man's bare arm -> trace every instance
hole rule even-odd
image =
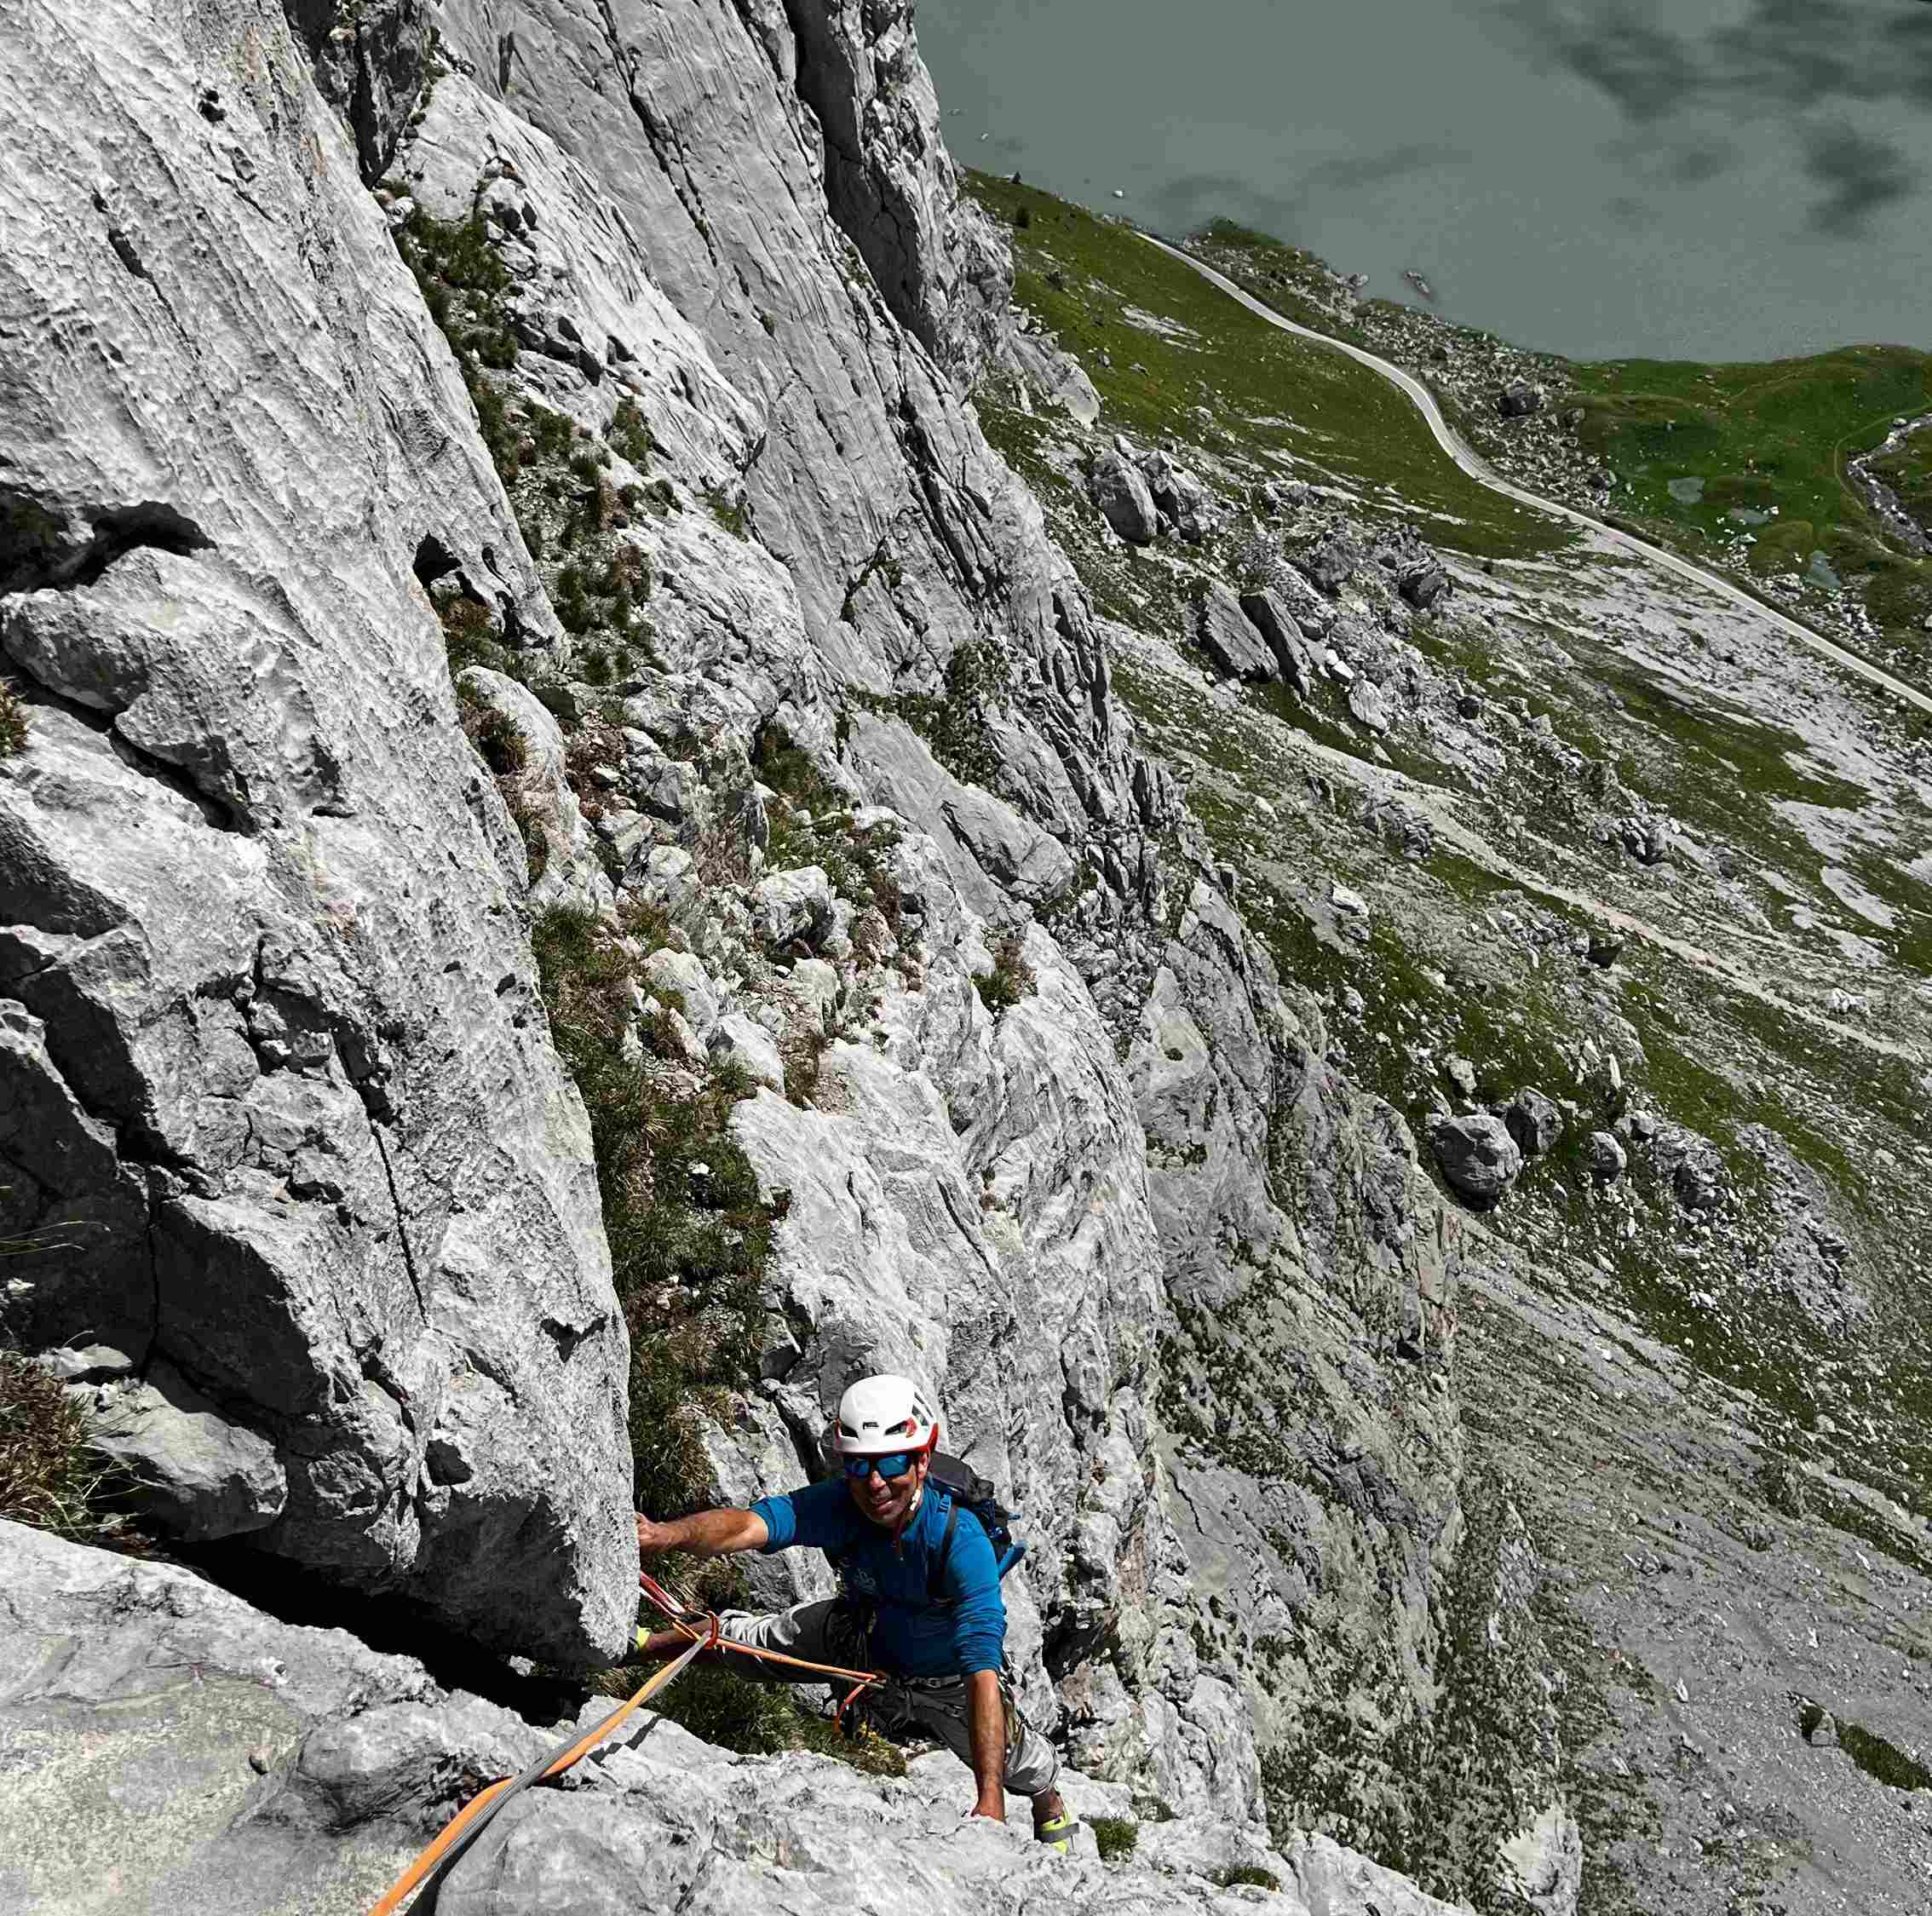
[[[997,1673],[992,1671],[974,1671],[966,1679],[970,1758],[978,1789],[978,1800],[973,1814],[1003,1821],[1007,1729],[1004,1702]]]
[[[661,1524],[639,1514],[635,1519],[640,1554],[649,1558],[677,1550],[704,1558],[761,1548],[768,1541],[769,1533],[763,1518],[745,1509],[724,1509],[702,1512]]]

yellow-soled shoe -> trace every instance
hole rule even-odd
[[[1064,1856],[1070,1855],[1072,1833],[1078,1827],[1078,1819],[1064,1810],[1059,1816],[1035,1824],[1036,1838]]]

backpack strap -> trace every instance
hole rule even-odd
[[[937,1605],[948,1601],[944,1593],[945,1575],[958,1520],[959,1506],[957,1499],[948,1497],[948,1514],[942,1539],[936,1551],[930,1555],[929,1565],[928,1595],[929,1602]]]

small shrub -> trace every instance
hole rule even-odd
[[[868,1724],[856,1724],[850,1733],[809,1710],[793,1696],[789,1687],[750,1680],[730,1665],[713,1666],[700,1661],[688,1671],[652,1706],[709,1743],[744,1754],[773,1754],[788,1749],[804,1749],[833,1758],[871,1775],[904,1776],[906,1763],[897,1748]],[[630,1672],[617,1672],[620,1683],[627,1682],[626,1695],[637,1686]]]
[[[574,435],[571,421],[566,417],[534,401],[526,401],[528,426],[537,456],[552,463],[561,460],[570,452]]]
[[[501,779],[521,773],[527,768],[529,757],[527,745],[521,731],[505,713],[486,706],[479,714],[473,727],[466,722],[465,728],[495,775]]]
[[[1016,209],[1014,216],[1015,227],[1022,230],[1029,228],[1032,223],[1032,216],[1031,209],[1023,204]]]
[[[444,632],[446,652],[452,680],[469,665],[480,665],[514,676],[518,676],[510,652],[497,641],[487,610],[474,599],[457,597],[443,601],[437,608]]]
[[[989,976],[975,976],[975,983],[982,1004],[997,1017],[1019,1003],[1022,998],[1038,992],[1035,971],[1024,958],[1024,941],[1018,935],[1008,934],[996,941],[993,951],[994,970]]]
[[[705,497],[712,514],[721,526],[733,537],[742,539],[747,536],[748,512],[745,503],[733,502],[721,489],[707,489]]]
[[[1094,1833],[1101,1861],[1112,1862],[1132,1856],[1137,1843],[1138,1825],[1129,1818],[1090,1817],[1088,1822]]]
[[[633,466],[642,471],[656,450],[654,438],[635,400],[627,396],[619,402],[605,436],[610,446]]]
[[[14,756],[25,750],[28,736],[28,725],[26,712],[12,687],[0,680],[0,760]]]
[[[102,1480],[102,1468],[89,1450],[86,1417],[50,1372],[20,1352],[0,1349],[0,1518],[68,1535],[83,1534],[98,1525],[90,1503]]]
[[[786,1096],[791,1102],[802,1108],[808,1104],[817,1090],[823,1056],[830,1041],[822,1034],[806,1029],[787,1038],[780,1048]]]
[[[736,1102],[754,1089],[743,1070],[716,1069],[696,1094],[670,1092],[624,1050],[635,968],[630,947],[592,914],[559,907],[543,915],[532,934],[555,1045],[576,1082],[589,1115],[614,1283],[631,1336],[630,1425],[637,1508],[659,1516],[687,1510],[704,1496],[711,1478],[693,1414],[756,1375],[761,1280],[780,1205],[762,1203],[756,1171],[728,1126]],[[631,911],[622,926],[625,937],[651,946],[668,930],[660,913]],[[581,735],[594,752],[600,744],[593,728]]]
[[[1218,1887],[1228,1888],[1239,1885],[1252,1885],[1271,1891],[1278,1891],[1280,1886],[1279,1879],[1269,1871],[1257,1866],[1228,1866],[1216,1873],[1213,1879]]]
[[[1907,1792],[1932,1791],[1932,1770],[1885,1739],[1856,1724],[1841,1721],[1838,1725],[1838,1746],[1861,1770],[1889,1787]]]

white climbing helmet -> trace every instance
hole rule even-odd
[[[919,1387],[911,1379],[892,1372],[861,1378],[848,1387],[841,1398],[833,1434],[835,1453],[847,1456],[888,1455],[900,1451],[917,1452],[936,1447],[939,1432],[938,1421]]]

